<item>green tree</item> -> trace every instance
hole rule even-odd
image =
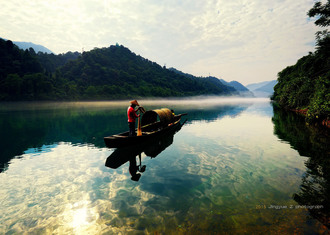
[[[317,19],[315,22],[316,25],[322,27],[326,27],[330,25],[330,0],[327,1],[327,2],[323,4],[319,1],[314,4],[313,8],[310,9],[307,13],[309,17],[316,17]],[[319,31],[316,33],[317,45],[321,46],[325,44],[329,45],[330,32],[326,29],[322,31]],[[325,42],[328,41],[328,43]]]
[[[316,2],[312,8],[307,13],[309,17],[316,17],[317,15],[318,19],[314,23],[318,26],[325,27],[330,25],[330,0],[329,0],[325,3],[323,5],[321,1]]]
[[[94,86],[88,86],[88,87],[85,92],[85,93],[88,99],[89,98],[96,98],[98,94],[96,93],[98,93],[96,87]]]
[[[306,119],[309,121],[316,121],[329,119],[330,113],[330,41],[330,35],[327,29],[316,33],[316,40],[317,44],[316,51],[299,59],[295,65],[287,67],[278,74],[278,84],[274,87],[274,91],[273,99],[277,101],[282,106],[292,109],[308,109]],[[325,27],[330,25],[330,0],[325,3],[317,2],[314,4],[313,8],[308,11],[308,16],[317,18],[315,24],[321,27]]]
[[[15,97],[15,99],[19,100],[21,95],[22,81],[21,77],[17,74],[9,74],[6,78],[2,84],[1,90],[2,90],[4,96],[7,97],[6,100],[9,97]]]

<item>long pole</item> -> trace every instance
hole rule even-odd
[[[138,118],[138,125],[137,136],[142,136],[141,123],[140,118],[141,114],[141,110],[140,112],[140,116]]]

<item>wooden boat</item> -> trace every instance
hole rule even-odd
[[[119,148],[141,144],[145,142],[166,134],[177,128],[180,125],[181,117],[187,114],[173,115],[170,109],[164,108],[162,108],[164,109],[159,109],[147,111],[143,114],[141,121],[141,125],[142,135],[140,136],[129,136],[129,131],[114,135],[110,136],[104,138],[105,145],[109,148]]]
[[[179,125],[174,129],[172,128],[166,135],[162,135],[158,137],[152,138],[152,140],[143,142],[142,144],[137,144],[125,147],[115,149],[110,156],[106,160],[105,166],[114,169],[116,169],[132,159],[135,159],[135,157],[140,156],[144,152],[145,155],[151,158],[155,158],[163,151],[173,143],[174,139],[174,135],[180,130],[184,123]]]

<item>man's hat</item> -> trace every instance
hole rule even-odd
[[[138,100],[133,100],[129,102],[134,105],[139,106],[138,102],[136,101]]]

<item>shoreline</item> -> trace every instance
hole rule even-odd
[[[325,119],[319,120],[315,119],[318,121],[313,121],[313,123],[320,124],[322,126],[327,127],[325,128],[330,128],[330,121],[329,119]],[[289,110],[304,116],[305,117],[307,117],[308,108],[304,109],[289,109]]]

